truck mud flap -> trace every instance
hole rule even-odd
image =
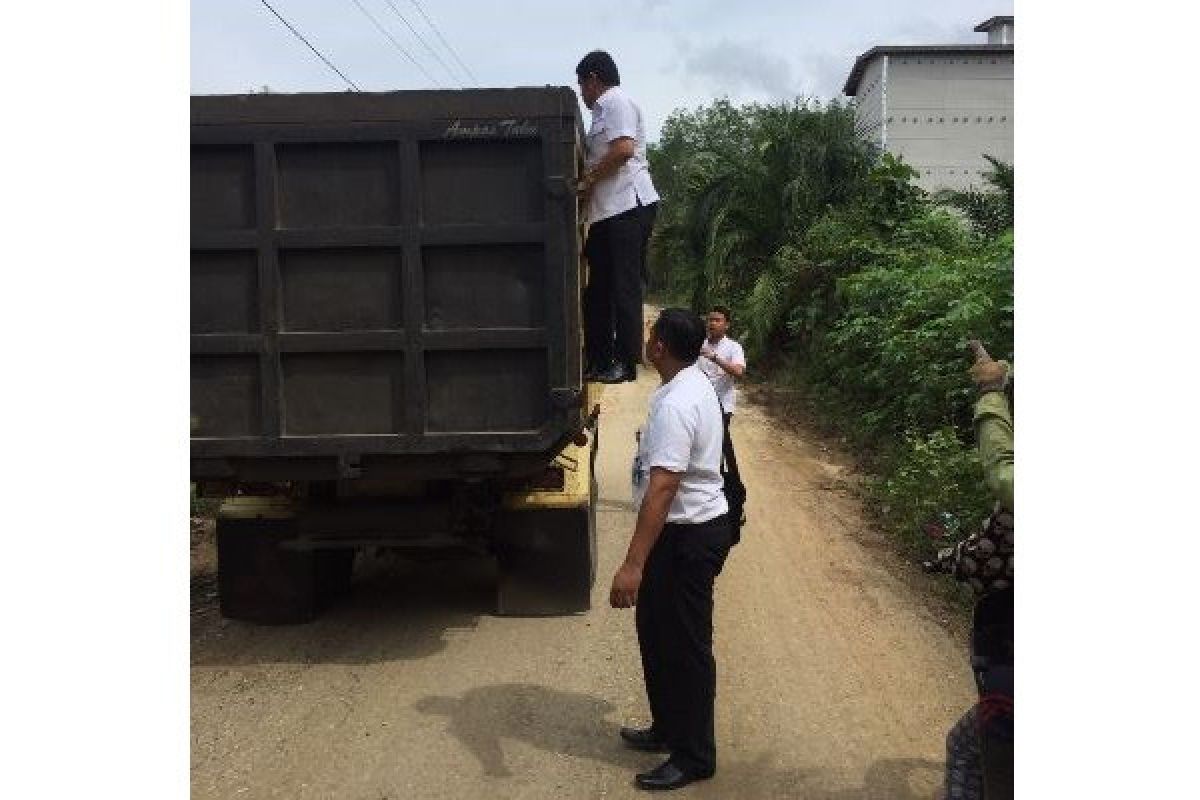
[[[348,590],[352,573],[355,551],[351,549],[312,551],[289,549],[283,545],[296,537],[296,522],[292,519],[217,519],[218,583],[221,613],[225,618],[270,625],[306,623],[314,620],[330,603]]]
[[[589,610],[591,591],[595,576],[596,536],[594,502],[585,506],[503,512],[498,521],[495,540],[499,567],[497,614],[509,616],[540,616],[569,614]]]

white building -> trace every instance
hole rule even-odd
[[[996,16],[980,24],[974,30],[987,34],[987,44],[907,46],[877,46],[859,56],[846,82],[843,93],[855,98],[858,133],[919,171],[919,185],[926,189],[982,187],[982,175],[991,168],[982,155],[986,154],[1007,162],[1013,162],[1013,16]]]

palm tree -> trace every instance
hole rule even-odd
[[[976,231],[988,238],[992,238],[1013,227],[1014,215],[1014,169],[1012,164],[1004,162],[989,155],[983,156],[992,166],[984,176],[985,182],[991,186],[991,190],[981,191],[970,189],[964,191],[954,190],[943,190],[935,193],[935,200],[940,204],[957,209],[963,213]]]
[[[651,270],[660,286],[670,284],[699,308],[714,299],[747,297],[785,245],[798,240],[812,223],[831,206],[842,203],[859,191],[872,159],[868,147],[855,136],[853,109],[835,104],[825,106],[802,100],[790,103],[734,108],[726,100],[693,112],[678,112],[667,121],[662,139],[652,153],[654,174],[664,198],[662,219],[652,243]]]

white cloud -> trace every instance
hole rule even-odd
[[[767,99],[783,99],[793,97],[798,91],[793,81],[791,65],[781,56],[770,53],[759,43],[744,43],[722,40],[698,47],[688,46],[683,52],[682,69],[688,81],[694,84],[698,82],[709,88],[714,95]]]

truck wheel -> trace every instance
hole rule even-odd
[[[595,465],[599,441],[599,425],[597,421],[588,455],[588,494],[574,499],[579,504],[566,507],[540,507],[504,510],[498,517],[493,539],[499,567],[497,601],[497,613],[501,615],[524,616],[559,615],[589,610],[597,563],[597,534],[596,511],[598,492]]]
[[[321,550],[316,552],[318,575],[318,598],[322,607],[326,607],[347,594],[350,590],[355,559],[357,551],[353,548]]]
[[[262,624],[294,624],[312,621],[317,615],[327,592],[319,592],[319,574],[324,572],[331,576],[337,571],[327,566],[322,570],[319,566],[322,562],[317,553],[287,549],[279,546],[297,535],[294,519],[218,519],[217,523],[218,582],[221,613],[226,618]]]
[[[590,608],[590,596],[595,574],[595,519],[594,502],[586,506],[502,512],[498,522],[495,540],[499,567],[497,613],[501,615],[522,616],[558,615],[586,611]]]

